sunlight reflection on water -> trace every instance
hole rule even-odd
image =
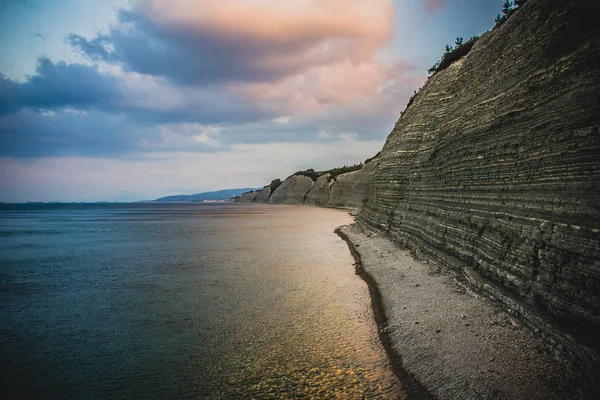
[[[254,205],[125,205],[2,210],[0,217],[0,292],[2,322],[0,350],[3,365],[0,390],[13,395],[73,397],[274,398],[402,398],[401,390],[377,336],[366,284],[354,273],[353,260],[344,242],[332,232],[335,227],[352,221],[346,212],[319,208]]]

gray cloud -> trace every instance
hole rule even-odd
[[[50,109],[60,107],[72,107],[80,109],[86,109],[94,105],[116,103],[121,96],[117,89],[118,79],[112,76],[100,74],[96,66],[87,66],[79,64],[67,64],[62,61],[55,63],[46,58],[41,58],[36,69],[36,75],[31,76],[23,83],[13,81],[0,75],[0,80],[2,91],[0,98],[0,115],[15,112],[24,107],[28,107],[36,109]]]
[[[97,35],[93,40],[88,40],[76,34],[69,34],[66,41],[70,45],[84,53],[89,57],[94,60],[116,61],[119,58],[114,53],[107,50],[107,46],[110,44],[111,40],[107,35]]]
[[[131,150],[139,139],[139,129],[124,123],[120,118],[107,116],[96,112],[66,111],[59,112],[49,111],[39,112],[23,109],[17,113],[0,117],[0,156],[23,157],[34,157],[77,154],[81,155],[120,154]],[[155,136],[154,132],[144,131],[144,135]]]
[[[85,156],[111,156],[128,157],[141,152],[185,151],[204,152],[213,152],[225,148],[220,142],[210,141],[210,136],[205,135],[197,138],[202,132],[197,129],[165,130],[166,125],[142,124],[127,116],[113,116],[97,111],[84,112],[70,109],[66,110],[36,112],[26,108],[17,113],[0,117],[0,156],[19,157],[70,156],[74,155]]]

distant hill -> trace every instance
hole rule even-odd
[[[251,191],[256,190],[256,188],[238,188],[236,189],[227,189],[216,191],[200,193],[188,195],[178,195],[168,196],[156,199],[155,202],[183,202],[190,201],[201,202],[205,200],[224,200],[229,199],[235,196],[241,196],[243,193]]]

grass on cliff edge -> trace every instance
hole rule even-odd
[[[329,174],[328,183],[333,179],[336,179],[337,176],[346,173],[356,171],[361,169],[363,165],[363,162],[349,166],[345,165],[343,167],[339,167],[324,171],[315,171],[313,168],[302,171],[298,171],[290,176],[305,176],[310,178],[314,183],[321,176],[325,174]]]

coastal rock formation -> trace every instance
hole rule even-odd
[[[261,192],[262,191],[250,191],[252,192],[247,192],[242,194],[239,200],[239,202],[251,202],[255,201],[258,196]]]
[[[358,220],[366,228],[385,232],[396,241],[413,249],[417,256],[456,272],[457,277],[493,296],[521,315],[559,348],[566,347],[569,354],[597,368],[600,331],[600,180],[600,3],[596,0],[530,0],[503,24],[480,38],[468,54],[445,70],[433,75],[400,117],[383,147]]]
[[[272,193],[268,203],[275,204],[304,204],[304,198],[308,192],[312,187],[314,183],[311,178],[299,175],[293,175],[282,182],[280,186]]]
[[[264,203],[268,203],[270,198],[272,194],[282,183],[280,179],[274,179],[270,184],[265,186],[262,190],[257,191],[253,192],[256,193],[256,197],[251,195],[252,192],[243,193],[241,197],[241,202],[249,202]]]
[[[329,202],[329,206],[334,207],[362,207],[362,197],[360,191],[356,191],[355,184],[361,171],[354,171],[337,176],[331,190]]]
[[[320,176],[316,181],[310,191],[306,194],[305,199],[305,204],[327,207],[329,205],[330,191],[334,181],[330,178],[330,174],[327,173]]]
[[[271,189],[270,185],[266,185],[262,190],[255,192],[258,195],[252,200],[251,201],[259,203],[267,203],[271,194]],[[244,197],[245,192],[242,196],[242,201],[245,201],[245,199],[251,197],[249,196]]]
[[[312,170],[302,171],[289,177],[282,182],[278,179],[269,184],[262,191],[244,193],[241,197],[240,202],[249,202],[279,204],[306,204],[327,207],[358,209],[362,207],[370,180],[376,169],[377,163],[377,157],[366,161],[359,170],[336,174],[328,171],[324,172],[316,172]],[[309,172],[319,177],[315,181],[303,174]]]
[[[369,183],[378,165],[378,159],[375,158],[364,164],[362,168],[358,171],[348,173],[339,175],[332,186],[329,202],[330,207],[352,208],[357,209],[362,208],[364,202],[368,201],[367,191]]]

